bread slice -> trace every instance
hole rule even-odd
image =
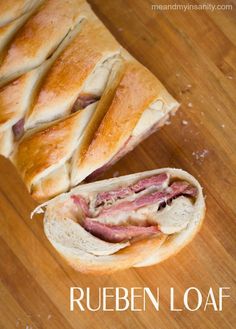
[[[44,227],[45,233],[51,243],[57,250],[67,261],[76,270],[88,273],[108,273],[127,268],[132,266],[137,267],[154,265],[176,253],[191,241],[199,230],[203,221],[205,210],[205,204],[201,186],[193,176],[183,170],[179,169],[164,168],[96,182],[79,186],[73,189],[68,193],[59,196],[36,208],[35,212],[41,212],[45,208],[44,221]],[[187,182],[198,191],[194,201],[190,201],[187,197],[181,196],[171,201],[171,204],[167,204],[165,208],[160,210],[156,214],[156,218],[160,231],[158,234],[135,241],[130,240],[117,243],[104,241],[85,230],[81,221],[81,216],[79,211],[73,200],[74,196],[79,195],[91,201],[93,197],[102,192],[107,191],[112,191],[118,188],[130,186],[142,179],[162,174],[164,173],[169,176],[169,181],[183,181]],[[93,218],[110,225],[120,225],[124,220],[122,216],[127,216],[123,213],[105,218],[104,219],[97,217]],[[144,221],[150,217],[150,212],[154,213],[152,208],[140,208],[144,217],[138,217],[137,222]]]

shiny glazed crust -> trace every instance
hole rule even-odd
[[[0,14],[1,12],[0,19],[0,27],[6,25],[10,23],[34,8],[34,7],[38,5],[43,1],[37,0],[9,0],[5,1],[1,1],[0,4]]]
[[[50,56],[63,39],[70,29],[74,27],[78,19],[79,13],[79,0],[66,0],[62,1],[52,0],[47,0],[43,2],[38,11],[33,14],[17,33],[2,57],[2,62],[0,68],[0,84],[5,83],[36,67],[42,63],[46,58]]]
[[[0,28],[0,41],[5,41],[0,51],[0,153],[10,158],[17,168],[33,198],[42,202],[70,189],[101,168],[113,163],[121,156],[123,156],[148,135],[148,131],[154,132],[158,126],[153,127],[150,121],[144,133],[133,140],[132,133],[145,111],[156,102],[162,105],[154,110],[162,125],[167,120],[170,112],[174,112],[179,105],[151,72],[139,63],[119,44],[96,16],[85,0],[45,0],[28,7],[28,2],[15,0],[11,15],[20,20],[17,24],[9,18],[7,23]],[[73,113],[76,100],[82,94],[90,94],[96,98],[97,102]],[[19,139],[14,136],[13,132],[18,123],[22,121],[22,135]],[[0,22],[4,20],[9,8],[5,7],[0,16]],[[17,7],[21,8],[16,15]],[[131,146],[126,143],[132,141]]]

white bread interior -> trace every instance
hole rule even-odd
[[[132,266],[137,267],[154,265],[176,253],[192,240],[200,228],[205,214],[205,204],[201,186],[193,176],[180,169],[164,168],[101,181],[96,182],[79,186],[73,189],[69,193],[65,193],[43,204],[35,209],[35,212],[41,212],[45,206],[44,226],[45,233],[51,243],[57,250],[68,262],[72,266],[77,270],[84,272],[97,273],[106,273],[126,268]],[[116,188],[122,186],[130,185],[140,179],[165,172],[175,178],[185,180],[197,188],[198,192],[196,199],[192,206],[183,196],[173,202],[174,207],[170,210],[164,208],[160,213],[161,221],[161,226],[164,230],[165,234],[161,233],[156,237],[142,240],[127,246],[119,247],[121,251],[109,254],[110,242],[107,249],[104,253],[104,249],[100,250],[98,244],[95,252],[93,248],[96,244],[97,238],[89,236],[93,240],[92,244],[87,240],[83,242],[83,248],[77,242],[77,235],[80,235],[81,227],[78,229],[74,227],[80,226],[76,221],[78,214],[76,214],[77,208],[72,205],[70,196],[78,194],[84,196]],[[84,246],[88,244],[89,245],[85,251]],[[70,242],[70,234],[73,238]],[[103,245],[108,243],[102,241]],[[99,253],[103,253],[103,255],[98,256]],[[86,232],[86,236],[90,233]]]

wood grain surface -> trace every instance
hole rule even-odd
[[[170,124],[154,134],[107,172],[105,177],[130,173],[167,166],[185,169],[198,178],[203,187],[206,196],[207,212],[203,227],[193,242],[177,255],[158,265],[148,268],[132,269],[107,276],[94,276],[77,273],[68,266],[57,254],[45,237],[42,226],[42,218],[30,220],[29,215],[35,205],[14,168],[8,160],[0,157],[0,327],[5,329],[18,328],[30,329],[37,328],[62,329],[81,328],[127,328],[131,329],[148,328],[162,329],[195,328],[235,328],[236,321],[235,310],[235,209],[236,201],[235,197],[236,141],[235,133],[236,105],[235,95],[236,85],[236,1],[211,1],[212,4],[230,3],[235,7],[231,11],[155,11],[151,9],[152,0],[90,0],[93,9],[122,44],[160,79],[168,89],[182,104],[178,114],[172,119]],[[71,286],[90,287],[95,293],[99,287],[139,287],[160,288],[160,312],[155,311],[151,306],[144,312],[91,312],[69,311],[69,290]],[[197,311],[169,312],[169,287],[175,287],[177,307],[183,307],[183,294],[186,289],[193,286],[202,291],[204,301],[211,286],[217,294],[218,287],[230,287],[230,298],[224,299],[222,312],[214,312],[211,307],[205,311],[201,308]],[[170,0],[157,3],[174,4],[176,0]],[[188,1],[188,3],[196,4],[200,1]]]

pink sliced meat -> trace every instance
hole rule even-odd
[[[18,140],[21,138],[24,132],[24,121],[25,121],[23,117],[22,119],[21,119],[15,123],[12,127],[12,129],[14,136],[15,139]]]
[[[136,193],[141,191],[147,188],[152,186],[155,187],[159,187],[163,186],[163,184],[167,182],[169,178],[169,175],[165,173],[161,174],[147,178],[141,180],[132,186],[131,187],[132,191],[136,192]]]
[[[85,198],[80,195],[72,195],[71,197],[76,205],[81,209],[85,217],[90,215],[89,207],[87,202]]]
[[[184,194],[184,195],[188,195],[192,197],[196,197],[197,195],[197,188],[190,185],[185,189]]]
[[[109,225],[87,218],[83,223],[83,227],[89,232],[95,236],[105,241],[109,242],[116,243],[129,240],[133,238],[137,238],[150,236],[159,232],[158,226],[135,226],[131,225],[127,226]]]
[[[97,194],[96,202],[95,205],[98,206],[106,202],[112,201],[113,202],[119,199],[122,199],[128,196],[133,193],[130,187],[124,187],[116,190],[110,191],[101,192]]]
[[[103,192],[99,193],[96,202],[100,202],[100,204],[108,200],[114,201],[115,199],[124,198],[132,193],[137,197],[133,201],[124,200],[119,203],[116,203],[110,206],[103,206],[100,208],[100,213],[93,216],[89,209],[89,203],[82,195],[72,195],[71,197],[76,205],[79,207],[82,212],[83,223],[82,224],[85,230],[86,230],[95,236],[105,241],[115,243],[130,240],[134,238],[143,238],[158,233],[159,229],[157,225],[144,226],[126,225],[114,225],[102,223],[102,222],[98,220],[111,217],[118,213],[134,211],[140,208],[155,204],[156,204],[156,211],[178,196],[184,195],[193,197],[197,197],[197,188],[184,181],[175,181],[168,187],[154,192],[141,195],[134,193],[137,193],[151,186],[161,186],[169,180],[169,174],[162,174],[143,179],[132,185],[127,187],[121,188],[111,191]]]
[[[73,113],[81,109],[83,109],[87,107],[89,105],[94,103],[100,99],[100,96],[95,95],[91,94],[83,94],[79,95],[74,104],[71,111]]]
[[[110,216],[115,213],[120,212],[137,210],[137,209],[157,203],[161,205],[166,203],[177,196],[184,195],[186,190],[186,194],[191,196],[195,196],[198,191],[187,182],[178,181],[180,182],[175,182],[167,189],[163,191],[159,191],[141,196],[132,201],[125,201],[103,209],[99,216]]]
[[[119,199],[122,199],[126,197],[135,193],[137,193],[146,189],[147,188],[151,187],[155,187],[157,188],[162,186],[168,181],[169,177],[170,176],[165,173],[158,175],[143,179],[142,179],[135,184],[127,187],[122,187],[112,191],[107,191],[98,193],[96,200],[96,206],[98,206],[106,202],[112,201],[113,202]]]

